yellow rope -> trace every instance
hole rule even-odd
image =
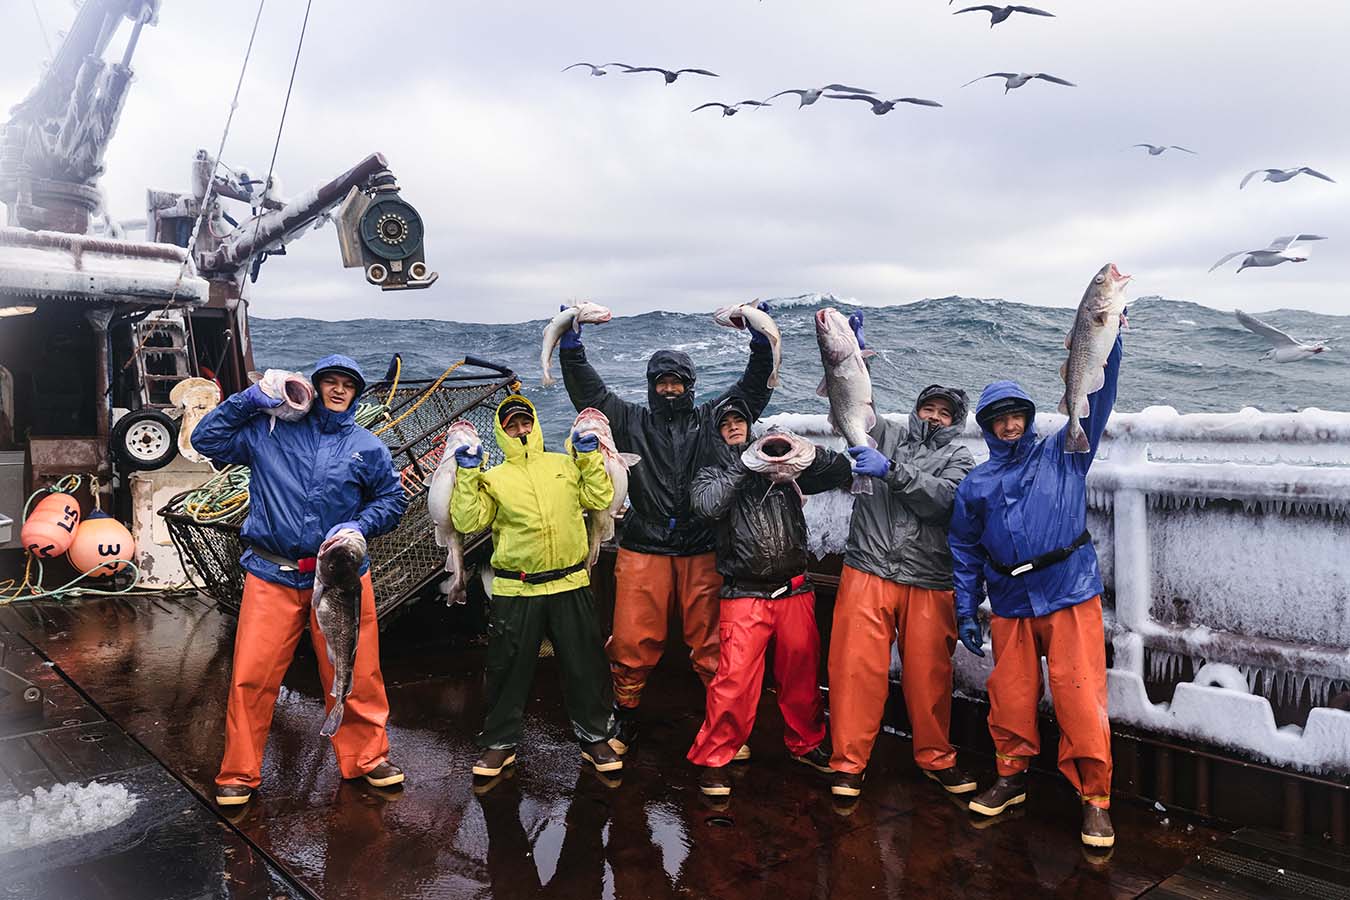
[[[383,404],[387,407],[391,404],[396,391],[397,391],[398,385],[401,375],[401,356],[396,356],[395,361],[395,374],[388,394]]]
[[[398,417],[373,432],[377,436],[398,424],[410,415],[436,391],[444,380],[454,371],[463,365],[465,361],[461,360],[448,367],[434,383],[424,390],[420,398],[407,410]]]

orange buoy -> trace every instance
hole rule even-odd
[[[69,560],[74,568],[93,577],[102,577],[114,575],[126,566],[125,560],[131,560],[136,550],[134,538],[124,525],[106,514],[96,510],[78,526],[73,543],[67,552]]]
[[[79,503],[71,494],[53,491],[35,505],[23,525],[20,534],[22,545],[34,555],[44,559],[56,558],[67,552],[73,542],[77,528],[81,520]]]

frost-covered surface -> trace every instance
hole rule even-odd
[[[1113,415],[1089,479],[1089,520],[1107,589],[1107,626],[1117,648],[1110,683],[1111,717],[1119,723],[1214,743],[1278,765],[1319,772],[1350,773],[1350,714],[1324,706],[1333,695],[1350,688],[1350,430],[1350,414],[1315,410],[1272,415],[1247,408],[1239,413],[1180,415],[1168,407],[1153,407],[1138,413]],[[812,551],[818,555],[842,551],[852,498],[842,493],[812,497],[806,508]],[[843,446],[821,415],[785,415],[764,420],[834,447]],[[957,648],[957,685],[964,694],[981,695],[991,664]],[[1276,728],[1270,701],[1313,707],[1305,727]],[[1197,682],[1180,682],[1170,703],[1149,703],[1144,680],[1175,684],[1183,671],[1197,672]],[[982,462],[988,451],[972,418],[960,439]],[[1037,417],[1038,432],[1048,434],[1063,426],[1064,416],[1043,413]]]
[[[209,284],[190,269],[179,278],[185,251],[167,244],[121,241],[0,226],[0,294],[49,299],[118,301],[167,300],[177,287],[176,299],[186,304],[207,301]]]
[[[105,830],[121,823],[131,817],[140,801],[121,784],[103,784],[95,781],[85,785],[74,783],[56,785],[49,789],[37,788],[33,794],[16,800],[0,801],[0,853],[29,848]]]

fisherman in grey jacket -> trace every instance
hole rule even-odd
[[[886,704],[891,644],[898,639],[903,666],[902,687],[912,728],[916,764],[952,794],[973,791],[977,783],[957,767],[955,751],[949,740],[953,653],[957,638],[952,573],[947,528],[959,483],[976,464],[970,450],[953,442],[967,422],[968,398],[961,389],[932,385],[922,390],[905,425],[879,418],[870,435],[877,448],[855,451],[854,471],[874,478],[874,492],[855,496],[850,533],[836,599],[829,656],[830,720],[833,743],[834,796],[857,798]]]

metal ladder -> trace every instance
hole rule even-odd
[[[142,408],[172,409],[169,396],[174,386],[195,374],[196,366],[189,325],[182,312],[170,310],[152,313],[133,325],[133,339],[138,346],[144,340],[144,346],[135,358],[135,369]]]

